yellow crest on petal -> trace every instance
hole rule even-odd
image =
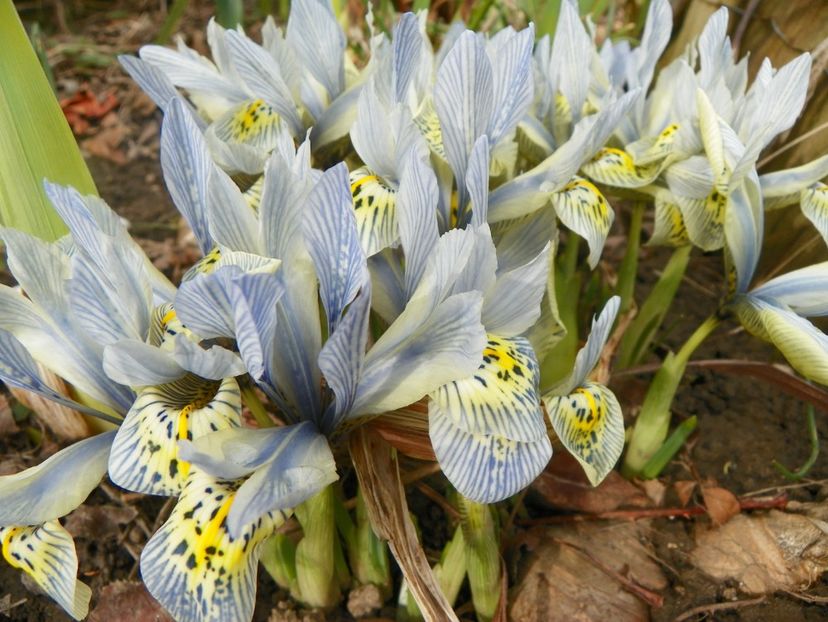
[[[256,572],[261,545],[287,517],[281,512],[268,513],[252,524],[245,527],[238,538],[233,538],[227,528],[227,519],[237,491],[245,480],[221,480],[194,468],[189,475],[169,519],[149,541],[141,558],[142,577],[150,592],[180,622],[223,622],[227,620],[249,620],[252,614],[256,588]]]
[[[591,483],[595,486],[602,481],[614,466],[621,454],[624,444],[624,425],[620,405],[612,392],[604,386],[594,382],[587,382],[568,395],[560,396],[549,396],[545,398],[549,418],[556,433],[565,447],[582,465]]]
[[[802,191],[800,200],[803,213],[814,225],[828,244],[828,185],[821,183],[817,183]]]
[[[216,263],[221,259],[221,252],[220,247],[216,246],[190,268],[183,276],[182,281],[190,280],[199,274],[208,274],[214,272]]]
[[[396,242],[398,235],[396,208],[396,191],[366,167],[362,167],[352,172],[349,176],[357,227],[361,245],[367,256],[371,256],[390,246]]]
[[[652,183],[658,175],[661,168],[659,164],[653,164],[641,166],[636,165],[631,155],[625,151],[615,148],[603,148],[588,162],[582,166],[583,172],[595,181],[607,185],[626,188],[638,188]]]
[[[71,535],[55,520],[40,525],[30,526],[0,527],[0,542],[2,542],[2,556],[11,566],[26,572],[45,593],[53,599],[74,618],[80,620],[86,616],[91,596],[90,588],[77,580],[78,559]]]

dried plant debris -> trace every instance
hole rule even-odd
[[[815,582],[828,567],[828,524],[808,507],[808,514],[774,511],[759,515],[737,515],[721,527],[700,533],[697,537],[697,546],[691,554],[691,562],[713,579],[736,581],[741,591],[750,594],[764,594],[779,590],[798,591],[806,589]]]
[[[100,592],[97,606],[92,610],[88,618],[89,622],[108,622],[116,620],[120,622],[169,622],[173,619],[150,595],[142,583],[135,581],[117,581],[102,588]]]
[[[510,620],[535,622],[611,620],[615,622],[635,622],[649,619],[650,606],[647,597],[658,599],[656,592],[667,588],[667,581],[647,544],[642,544],[641,535],[646,528],[646,522],[635,522],[568,525],[532,530],[526,543],[531,552],[520,562],[518,586],[511,595]],[[586,542],[588,547],[580,548]]]

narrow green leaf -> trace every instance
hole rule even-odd
[[[0,39],[3,43],[3,50],[0,56],[0,225],[14,227],[48,240],[53,240],[66,233],[66,228],[46,198],[42,185],[43,178],[59,183],[72,185],[85,194],[97,194],[96,188],[69,127],[11,1],[0,0]]]
[[[623,336],[616,364],[617,369],[624,369],[639,363],[647,351],[663,321],[672,303],[686,270],[692,249],[689,245],[675,250],[656,283]]]
[[[243,23],[244,13],[244,7],[241,0],[216,0],[216,19],[219,24],[226,28],[235,28]]]
[[[657,477],[684,444],[695,429],[697,425],[697,417],[694,415],[678,425],[669,437],[661,447],[650,459],[642,470],[640,475],[644,479],[653,479]]]

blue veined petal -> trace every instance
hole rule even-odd
[[[293,136],[298,138],[302,132],[302,123],[289,87],[285,82],[278,65],[271,55],[266,50],[249,39],[244,33],[228,30],[225,37],[228,51],[234,67],[250,92],[266,101],[287,123]]]
[[[370,350],[366,356],[356,399],[350,416],[382,413],[413,403],[444,384],[471,375],[479,363],[486,340],[485,332],[479,319],[482,302],[480,293],[472,291],[451,296],[434,306],[428,297],[415,298]]]
[[[487,130],[491,145],[495,145],[515,128],[518,122],[524,115],[532,102],[534,92],[533,76],[532,52],[534,41],[534,25],[530,23],[522,32],[510,33],[507,41],[491,52],[493,94],[492,113]]]
[[[552,210],[542,210],[521,219],[497,225],[491,228],[497,251],[497,271],[498,275],[521,267],[533,261],[544,249],[551,242],[557,245],[558,235],[556,216]]]
[[[306,421],[294,425],[268,428],[255,428],[233,427],[209,433],[191,441],[183,440],[178,442],[180,458],[208,474],[221,479],[239,479],[247,476],[259,468],[273,461],[281,451],[290,445],[297,436],[303,434],[305,428],[316,429],[313,423]]]
[[[195,236],[203,253],[206,254],[215,246],[209,231],[207,207],[208,181],[211,161],[211,157],[201,131],[194,115],[181,98],[176,98],[169,102],[162,126],[160,145],[160,159],[166,185],[174,204],[187,221]]]
[[[475,228],[487,223],[488,209],[489,181],[489,142],[486,136],[481,136],[475,143],[469,158],[468,167],[466,174],[466,184],[471,204],[471,223]]]
[[[486,54],[484,42],[478,34],[468,31],[459,36],[439,68],[434,88],[434,105],[440,120],[444,148],[456,180],[460,207],[465,206],[467,195],[465,177],[469,158],[476,140],[487,131],[492,113],[493,81],[491,64]]]
[[[528,341],[522,337],[505,338],[488,332],[487,341],[479,366],[473,374],[442,386],[430,394],[430,398],[443,415],[449,418],[454,426],[472,434],[483,435],[495,435],[512,440],[525,442],[538,441],[547,435],[538,393],[539,369],[535,355]]]
[[[587,240],[590,251],[588,261],[590,267],[594,269],[597,265],[605,242],[615,218],[615,213],[604,196],[594,184],[580,177],[576,176],[559,191],[552,195],[552,202],[559,218],[568,228]]]
[[[828,153],[801,166],[760,175],[759,179],[765,208],[766,211],[792,205],[800,201],[801,192],[814,184],[828,175]]]
[[[311,142],[315,151],[330,145],[348,134],[356,117],[358,99],[365,82],[361,81],[349,88],[336,98],[317,120],[311,130]]]
[[[219,260],[214,263],[212,271],[206,274],[202,273],[182,283],[175,300],[175,308],[178,315],[187,327],[204,339],[235,336],[234,299],[234,289],[233,280],[243,273],[260,274],[275,274],[281,265],[279,260],[246,253],[230,251],[222,254]]]
[[[758,297],[772,304],[782,305],[788,307],[797,314],[806,317],[823,316],[828,315],[828,261],[793,271],[774,278],[753,289],[750,293],[751,296]]]
[[[569,452],[579,461],[593,486],[597,486],[613,468],[621,455],[624,445],[624,423],[620,405],[612,392],[605,386],[591,382],[586,382],[568,394],[544,397],[550,421],[557,435]]]
[[[242,357],[251,376],[280,406],[287,417],[293,420],[311,417],[320,412],[320,395],[321,379],[317,359],[321,346],[321,338],[316,280],[311,261],[297,261],[282,267],[283,284],[273,275],[241,275],[236,279],[235,310],[236,338]]]
[[[494,434],[487,435],[471,433],[453,424],[451,418],[442,411],[434,401],[429,401],[429,433],[434,451],[443,472],[452,484],[463,496],[480,503],[494,503],[512,496],[530,484],[545,468],[552,454],[550,439],[545,435],[540,440],[529,442],[516,441]]]
[[[721,7],[708,20],[700,36],[697,44],[700,64],[699,79],[703,87],[712,86],[712,82],[723,72],[726,66],[732,59],[732,52],[730,44],[727,38],[728,12],[727,7]]]
[[[634,69],[637,73],[635,83],[630,85],[648,89],[651,83],[656,64],[670,40],[673,24],[672,8],[668,0],[656,0],[649,5],[641,40],[641,44],[633,50],[632,55]]]
[[[324,87],[330,100],[334,100],[343,90],[345,85],[344,66],[344,51],[346,44],[345,34],[337,21],[330,4],[327,0],[297,0],[292,3],[286,31],[286,39],[304,68],[312,77]]]
[[[327,383],[334,393],[335,401],[329,406],[319,426],[323,432],[330,433],[334,431],[353,405],[362,370],[368,336],[369,318],[371,307],[371,285],[369,276],[366,271],[360,294],[351,305],[338,327],[323,346],[319,356],[318,363]]]
[[[519,217],[531,213],[546,204],[549,199],[549,194],[566,184],[587,161],[599,151],[642,93],[636,89],[626,93],[621,97],[606,104],[598,113],[583,118],[575,125],[571,137],[545,160],[534,168],[495,189],[489,196],[489,222],[494,223]]]
[[[116,432],[107,432],[77,442],[59,451],[41,463],[16,474],[0,476],[0,526],[10,526],[37,525],[64,516],[79,506],[99,483],[106,472],[108,455]]]
[[[264,251],[268,256],[288,260],[303,247],[302,222],[305,215],[305,203],[312,186],[312,177],[308,161],[309,145],[307,141],[297,151],[291,154],[275,152],[270,157],[265,168],[263,188],[259,211]]]
[[[405,281],[408,271],[403,269],[399,253],[392,249],[386,249],[382,252],[369,258],[368,263],[372,284],[372,308],[389,325],[402,313],[408,298],[405,288]]]
[[[607,185],[622,188],[639,188],[652,183],[658,176],[661,171],[662,165],[658,163],[643,165],[637,165],[630,154],[626,151],[616,148],[606,147],[600,149],[582,168],[583,172],[594,181]],[[678,162],[677,166],[683,164]]]
[[[186,374],[186,370],[166,351],[140,340],[130,339],[125,339],[109,345],[104,349],[103,358],[103,368],[109,378],[123,385],[134,387],[140,387],[173,382]]]
[[[202,378],[216,380],[243,375],[247,373],[244,365],[238,354],[221,346],[214,345],[209,348],[203,348],[193,340],[185,338],[175,340],[173,355],[174,360],[185,370]]]
[[[349,180],[353,202],[354,214],[361,247],[368,258],[395,244],[399,237],[398,229],[397,200],[397,191],[365,166],[350,172]]]
[[[132,491],[148,494],[174,496],[180,492],[190,468],[190,464],[178,458],[178,440],[191,440],[212,432],[240,425],[241,401],[239,387],[234,378],[227,378],[219,382],[202,380],[190,375],[175,382],[163,385],[146,387],[140,390],[135,402],[116,435],[109,458],[109,474],[115,484]]]
[[[112,243],[123,249],[127,253],[143,259],[146,274],[151,283],[154,294],[159,303],[173,298],[176,288],[152,263],[138,244],[132,239],[120,218],[101,198],[94,196],[82,196],[76,189],[44,181],[44,189],[50,201],[70,230],[75,247],[84,252],[100,270],[106,271],[110,260],[102,250],[100,242],[101,238],[113,238]]]
[[[289,513],[295,507],[338,479],[335,461],[326,437],[318,432],[314,426],[299,424],[296,429],[275,451],[270,461],[250,475],[239,488],[228,516],[227,527],[231,535],[242,535],[245,525],[249,525],[277,512]]]
[[[432,168],[425,163],[416,153],[412,153],[402,176],[397,197],[397,217],[401,241],[405,256],[405,297],[410,298],[422,278],[431,254],[439,239],[436,215],[439,193],[436,177]]]
[[[740,321],[747,330],[759,338],[769,341],[779,349],[794,369],[808,379],[828,386],[828,337],[810,322],[787,308],[748,294],[735,297],[732,305]]]
[[[591,39],[582,22],[575,4],[570,0],[565,0],[561,5],[552,48],[552,58],[558,67],[558,89],[568,102],[573,114],[573,120],[577,122],[580,118],[582,109],[587,97],[591,75],[589,68],[591,58],[594,51]]]
[[[802,191],[801,196],[801,206],[803,214],[811,221],[825,241],[828,245],[828,185],[821,183],[817,183]]]
[[[242,251],[261,255],[259,227],[255,214],[246,203],[240,190],[226,173],[213,164],[209,175],[207,200],[211,236],[221,245],[235,251]]]
[[[4,559],[13,567],[26,572],[43,591],[66,611],[73,619],[80,620],[87,616],[92,591],[88,586],[77,580],[78,560],[72,536],[55,519],[36,526],[20,526],[0,527],[0,539]]]
[[[759,188],[758,178],[755,171],[730,192],[725,217],[725,239],[726,247],[730,254],[736,274],[735,290],[740,293],[747,291],[757,265],[763,237],[764,219],[761,194]]]
[[[394,61],[393,70],[394,82],[393,86],[396,103],[405,103],[408,99],[408,90],[423,59],[423,46],[428,44],[424,39],[417,16],[410,12],[402,15],[393,30],[393,55]]]
[[[367,268],[365,255],[359,242],[349,186],[347,167],[343,162],[323,173],[322,178],[308,196],[307,215],[304,225],[304,234],[310,254],[314,262],[319,283],[320,296],[327,315],[329,334],[333,333],[345,308],[353,299],[361,284],[363,275]]]
[[[152,285],[145,270],[145,255],[113,238],[100,234],[98,238],[98,251],[100,259],[105,261],[104,266],[98,265],[84,252],[78,252],[71,258],[72,276],[66,285],[70,307],[74,321],[98,347],[103,347],[120,339],[143,339],[148,332],[153,301]]]
[[[262,517],[253,524],[245,525],[236,539],[231,536],[227,527],[227,518],[242,480],[217,479],[193,467],[170,517],[149,541],[143,551],[140,565],[142,578],[150,593],[180,622],[224,622],[229,620],[246,622],[251,619],[255,601],[257,565],[262,542],[286,519],[286,513],[276,513]]]
[[[550,268],[550,254],[551,244],[549,241],[537,256],[528,263],[505,272],[498,272],[494,285],[485,291],[482,313],[482,322],[489,331],[505,337],[511,337],[522,333],[529,329],[541,315],[541,302],[546,291]]]
[[[166,115],[171,100],[180,99],[180,95],[171,81],[162,71],[146,61],[134,56],[123,54],[118,56],[118,60],[126,72]],[[199,129],[203,129],[205,124],[189,103],[183,103],[193,115],[194,122]]]
[[[576,388],[584,384],[587,376],[595,367],[599,361],[602,350],[608,339],[617,314],[620,307],[620,296],[614,296],[608,300],[600,314],[593,320],[592,327],[586,343],[579,351],[576,357],[575,366],[569,377],[554,388],[552,392],[557,395],[565,395],[570,393]]]
[[[12,334],[7,331],[0,329],[0,379],[7,384],[24,390],[30,391],[66,407],[98,417],[108,418],[108,415],[74,401],[59,393],[46,384],[41,378],[35,361],[23,346]],[[111,421],[116,422],[117,418]]]
[[[158,69],[177,87],[186,89],[191,92],[219,97],[228,102],[233,103],[244,99],[248,96],[243,89],[228,78],[220,74],[213,64],[202,57],[194,58],[183,53],[155,45],[145,45],[139,51],[140,58]]]
[[[212,123],[208,131],[214,138],[224,143],[235,145],[245,145],[264,155],[269,153],[278,148],[281,143],[287,141],[293,146],[293,139],[277,111],[262,99],[251,99],[234,106],[218,119]]]
[[[261,30],[262,42],[262,47],[268,51],[275,60],[281,71],[282,76],[290,89],[296,102],[301,91],[302,69],[294,51],[285,39],[283,28],[276,25],[272,15],[268,15]]]

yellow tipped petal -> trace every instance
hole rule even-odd
[[[366,168],[362,167],[350,173],[349,177],[357,226],[361,245],[367,256],[373,255],[395,243],[399,236],[397,224],[396,205],[396,191]]]
[[[603,148],[588,162],[582,166],[582,170],[585,174],[595,181],[606,185],[627,188],[638,188],[652,183],[660,172],[660,165],[656,164],[644,166],[637,166],[633,160],[631,155],[625,151],[614,148]]]
[[[74,543],[71,536],[56,519],[37,526],[13,527],[0,527],[0,542],[2,542],[2,557],[13,567],[24,571],[53,599],[74,619],[79,620],[87,616],[91,592],[90,588],[77,580],[78,561]]]

